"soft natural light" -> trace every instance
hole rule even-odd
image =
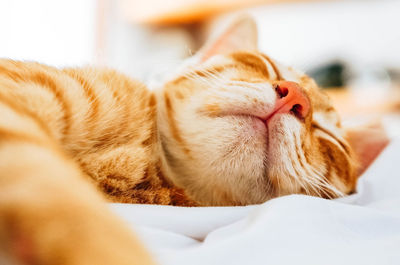
[[[48,0],[2,0],[0,3],[0,30],[1,34],[0,49],[0,57],[4,57],[23,60],[32,60],[58,66],[87,64],[93,62],[95,39],[95,0],[87,0],[83,1],[79,0],[60,1]]]

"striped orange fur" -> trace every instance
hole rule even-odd
[[[333,198],[352,192],[355,188],[357,173],[355,156],[338,116],[326,95],[322,93],[312,79],[301,73],[281,65],[256,49],[255,23],[246,18],[235,22],[218,38],[212,40],[176,74],[156,90],[150,90],[143,84],[113,70],[90,68],[74,68],[60,69],[32,62],[20,62],[4,59],[0,60],[0,249],[10,261],[31,264],[151,264],[150,259],[125,226],[111,214],[104,204],[104,198],[112,202],[157,204],[186,206],[241,205],[260,203],[277,196],[296,193]],[[311,103],[305,115],[300,117],[290,113],[275,115],[273,121],[264,119],[277,102],[276,84],[286,81],[298,84],[300,95]],[[254,40],[243,44],[243,40]]]

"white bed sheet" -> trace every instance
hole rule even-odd
[[[358,192],[351,196],[335,200],[327,200],[308,196],[298,195],[286,196],[272,200],[260,205],[241,207],[212,207],[190,208],[149,205],[112,204],[112,209],[129,223],[143,241],[159,263],[164,265],[229,264],[304,264],[308,265],[349,264],[372,264],[376,265],[393,264],[400,264],[400,139],[394,139],[373,164],[363,175],[358,182]]]

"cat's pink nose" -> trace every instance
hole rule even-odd
[[[289,81],[280,81],[274,85],[278,97],[273,114],[282,113],[290,113],[294,114],[297,118],[303,119],[307,116],[310,110],[310,101],[308,97],[301,88],[298,83]]]

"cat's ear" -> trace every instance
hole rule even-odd
[[[360,176],[371,164],[388,144],[390,140],[381,122],[379,121],[373,121],[363,125],[355,127],[349,127],[345,129],[346,133],[346,138],[352,148],[357,160],[359,164],[358,172]]]
[[[218,54],[225,54],[233,52],[239,50],[257,50],[258,35],[257,34],[257,28],[256,24],[254,20],[251,16],[243,14],[243,15],[235,17],[234,19],[229,20],[228,24],[222,27],[219,31],[215,31],[208,40],[205,44],[199,51],[196,55],[199,62],[203,62],[212,56]]]

